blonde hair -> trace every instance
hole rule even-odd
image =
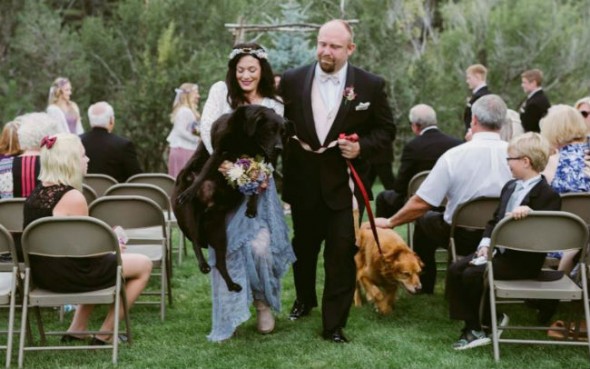
[[[526,71],[521,74],[521,78],[523,78],[530,82],[536,82],[536,84],[539,88],[542,84],[543,80],[543,73],[541,70],[537,69],[532,69]]]
[[[18,129],[21,123],[17,121],[10,121],[5,124],[2,130],[0,137],[0,154],[8,156],[12,156],[20,154],[22,151],[19,143],[18,134]]]
[[[576,141],[584,140],[587,134],[588,129],[581,114],[571,106],[560,104],[551,107],[545,117],[541,119],[540,124],[541,133],[550,143],[556,147],[560,147]]]
[[[487,76],[487,69],[484,65],[480,64],[475,64],[470,66],[466,69],[466,73],[469,74],[479,75],[483,81],[485,81]]]
[[[551,151],[551,146],[547,139],[538,133],[534,132],[528,132],[515,137],[509,142],[508,149],[517,153],[517,155],[526,157],[530,160],[532,169],[537,172],[542,172],[545,168],[548,162]]]
[[[192,111],[195,116],[196,121],[200,119],[200,115],[195,105],[192,100],[191,102],[190,95],[191,92],[198,92],[198,85],[191,83],[183,83],[180,87],[176,89],[176,97],[173,103],[173,108],[172,112],[170,116],[171,122],[174,123],[174,118],[178,110],[182,107],[188,107]]]
[[[71,84],[68,78],[63,77],[59,77],[54,80],[54,81],[51,86],[49,92],[48,101],[48,105],[55,104],[63,94],[63,90],[62,89],[65,85],[69,83]]]
[[[575,109],[579,109],[581,105],[585,104],[589,106],[590,108],[590,96],[586,96],[586,97],[580,99],[575,103],[574,107]]]
[[[47,144],[40,148],[40,168],[39,181],[67,185],[82,191],[83,173],[81,167],[81,153],[83,146],[80,139],[77,135],[69,133],[60,133],[51,137],[56,139],[50,149]]]

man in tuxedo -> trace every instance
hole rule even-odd
[[[280,90],[285,104],[285,117],[292,122],[294,131],[285,146],[283,200],[291,205],[294,233],[292,243],[297,259],[293,267],[297,297],[290,314],[290,320],[297,320],[309,314],[318,305],[315,285],[318,254],[324,241],[324,261],[325,281],[322,301],[323,337],[333,342],[343,343],[348,341],[342,330],[346,324],[355,288],[355,227],[352,209],[362,205],[359,187],[352,183],[347,164],[348,159],[367,185],[368,160],[381,154],[395,137],[396,129],[385,91],[385,82],[382,78],[351,65],[348,60],[355,50],[352,31],[349,25],[341,20],[331,20],[320,28],[317,40],[317,62],[285,72],[281,80]],[[341,133],[348,135],[358,134],[358,141],[338,138]]]
[[[119,182],[125,182],[130,176],[142,172],[139,164],[134,146],[130,140],[116,135],[112,133],[115,125],[115,120],[114,111],[111,105],[105,102],[99,102],[90,106],[88,110],[88,118],[92,129],[80,136],[88,157],[90,159],[88,165],[88,173],[96,173],[109,175],[114,178]]]
[[[507,106],[498,95],[489,94],[474,102],[471,129],[473,134],[471,140],[448,150],[439,159],[418,190],[392,218],[375,218],[378,227],[391,228],[416,220],[416,225],[413,237],[414,250],[424,263],[423,273],[420,277],[422,285],[422,293],[433,294],[436,280],[436,267],[435,252],[437,248],[448,248],[453,213],[460,204],[481,196],[499,196],[503,186],[512,176],[506,161],[507,143],[501,139],[499,133],[506,120]],[[483,233],[459,229],[455,234],[458,246],[457,251],[459,255],[466,255],[474,251]],[[431,210],[441,205],[446,198],[445,213]]]
[[[472,117],[471,106],[481,97],[491,93],[486,84],[487,72],[487,68],[480,64],[475,64],[470,66],[466,70],[466,82],[469,88],[472,92],[471,96],[468,100],[464,112],[464,121],[466,132],[469,131]]]
[[[540,132],[539,122],[546,114],[551,105],[548,98],[544,92],[542,87],[543,77],[542,71],[538,69],[526,70],[521,75],[521,85],[527,97],[520,107],[520,119],[525,132],[531,131],[536,132]]]
[[[442,133],[437,126],[437,120],[436,113],[433,108],[425,104],[420,104],[411,108],[409,114],[410,126],[416,137],[407,143],[404,147],[402,152],[400,168],[392,190],[386,190],[379,193],[375,201],[376,207],[376,216],[381,217],[390,217],[403,207],[406,200],[408,185],[413,176],[420,172],[432,169],[439,157],[449,149],[463,143],[458,139]]]

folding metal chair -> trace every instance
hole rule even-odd
[[[91,187],[87,184],[83,183],[83,190],[82,192],[85,198],[88,205],[94,201],[98,196],[93,188]]]
[[[417,191],[422,183],[426,178],[430,172],[430,170],[426,170],[418,173],[414,175],[411,179],[408,184],[407,195],[407,199],[411,198]],[[408,222],[407,225],[407,240],[409,247],[413,249],[413,240],[414,226],[415,228],[414,222]]]
[[[524,219],[516,220],[510,217],[506,217],[497,224],[491,236],[490,256],[497,246],[520,251],[545,253],[553,251],[576,250],[582,250],[582,256],[581,260],[585,260],[584,256],[589,232],[585,222],[578,216],[567,212],[559,211],[533,211]],[[500,354],[499,343],[536,344],[577,345],[585,346],[590,350],[590,342],[544,340],[538,339],[516,339],[500,338],[496,313],[496,304],[507,300],[542,299],[581,301],[583,305],[585,320],[590,322],[590,312],[588,298],[587,265],[584,261],[581,270],[581,286],[572,281],[567,275],[563,275],[559,280],[545,281],[529,279],[525,280],[496,280],[493,271],[494,258],[488,258],[487,269],[487,285],[489,289],[489,301],[491,310],[492,338],[494,354],[494,360],[499,361]],[[551,327],[523,326],[517,326],[512,325],[502,327],[502,331],[513,330],[541,330],[546,331]]]
[[[144,184],[151,184],[160,188],[166,192],[170,200],[175,184],[176,180],[170,175],[162,173],[140,173],[129,178],[125,183]],[[170,212],[167,216],[167,220],[169,231],[168,235],[170,244],[174,253],[174,250],[172,240],[172,230],[176,229],[179,235],[178,258],[178,263],[181,264],[183,259],[183,254],[187,255],[186,244],[186,240],[179,227],[174,213]]]
[[[12,260],[9,262],[0,262],[0,305],[9,308],[7,330],[2,332],[7,334],[7,343],[0,348],[6,350],[6,368],[10,367],[12,352],[14,324],[14,319],[17,295],[18,265],[14,243],[10,232],[4,226],[0,225],[0,255],[4,257],[9,256]]]
[[[23,233],[22,244],[26,268],[25,269],[23,306],[19,352],[19,368],[23,366],[25,351],[87,349],[112,349],[112,363],[117,364],[118,352],[118,343],[120,312],[120,305],[123,304],[128,342],[132,341],[126,294],[122,271],[122,264],[117,236],[109,225],[100,220],[85,216],[69,216],[67,217],[48,217],[39,219],[29,224]],[[112,287],[95,291],[79,293],[61,293],[49,291],[37,287],[32,279],[30,256],[33,255],[56,258],[70,257],[75,258],[93,257],[115,253],[117,262],[117,270],[115,279]],[[67,304],[114,304],[114,327],[112,331],[67,332],[63,331],[45,332],[39,308]],[[101,346],[80,345],[72,346],[45,346],[46,340],[46,335],[61,335],[66,333],[87,334],[111,334],[114,338],[112,343]],[[35,311],[41,340],[41,346],[26,345],[25,338],[29,310],[32,306]]]
[[[450,248],[451,256],[453,262],[457,260],[457,256],[455,236],[458,227],[469,230],[484,230],[489,220],[493,218],[494,213],[500,201],[499,197],[479,197],[458,205],[454,213],[452,219],[449,244]]]
[[[116,179],[108,175],[104,174],[93,173],[91,174],[89,173],[84,176],[83,182],[92,188],[96,193],[98,197],[102,196],[109,187],[119,182]]]
[[[170,275],[168,267],[169,263],[166,241],[166,223],[160,206],[151,199],[141,196],[108,196],[101,197],[92,203],[89,210],[90,216],[100,219],[112,227],[121,226],[125,231],[129,239],[126,252],[143,254],[149,257],[153,264],[154,270],[159,269],[159,273],[152,272],[152,275],[160,277],[160,286],[159,291],[143,291],[142,295],[159,295],[159,301],[137,301],[136,304],[155,304],[160,306],[161,319],[165,320],[166,302],[166,294],[171,305],[172,297]]]

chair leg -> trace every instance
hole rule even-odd
[[[29,331],[28,333],[30,334],[30,327],[28,323],[28,296],[23,297],[21,324],[21,332],[19,341],[18,368],[23,368],[24,355],[25,341],[25,336],[27,335],[25,331]],[[32,343],[32,336],[31,341]]]
[[[46,336],[44,330],[41,313],[40,307],[39,306],[35,306],[34,308],[37,321],[38,328],[40,335],[41,345],[45,345],[46,343]]]

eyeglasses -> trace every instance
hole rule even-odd
[[[581,115],[585,118],[589,118],[587,117],[590,116],[590,111],[582,111],[584,110],[580,111]]]
[[[507,157],[506,160],[508,161],[515,160],[519,160],[524,158],[523,156],[520,156],[516,157]]]

